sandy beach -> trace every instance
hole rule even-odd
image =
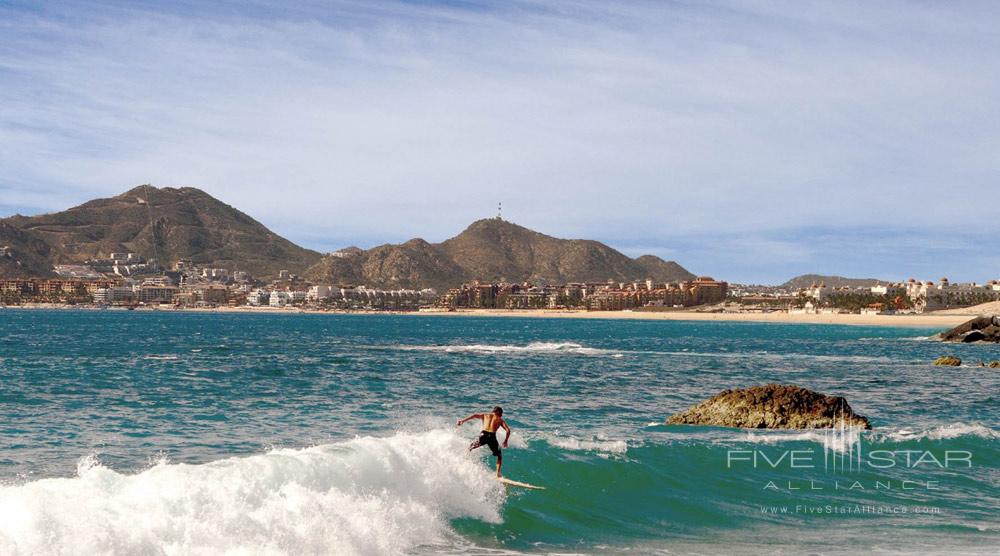
[[[542,318],[626,319],[649,320],[763,322],[784,323],[857,325],[862,326],[888,326],[934,328],[949,328],[966,321],[972,316],[951,314],[947,315],[928,314],[924,315],[871,315],[849,314],[822,314],[818,315],[779,313],[711,313],[687,311],[665,312],[630,311],[585,311],[563,310],[460,310],[455,312],[439,311],[424,311],[410,314],[452,316]]]
[[[764,313],[716,313],[689,311],[594,311],[555,309],[523,310],[483,309],[463,309],[452,311],[438,309],[406,312],[396,311],[357,311],[238,306],[209,308],[141,307],[136,311],[169,311],[174,312],[288,314],[352,314],[356,315],[393,314],[416,316],[467,317],[558,318],[589,319],[623,319],[646,320],[759,322],[875,326],[890,326],[924,328],[950,328],[967,321],[975,313],[961,313],[957,311],[910,315],[811,314],[791,314],[782,312]],[[99,310],[91,306],[72,306],[53,304],[27,304],[19,306],[6,306],[11,309]],[[121,311],[126,309],[113,308],[109,310]]]

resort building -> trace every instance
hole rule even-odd
[[[824,283],[816,284],[814,283],[808,288],[803,289],[801,293],[807,297],[811,298],[821,303],[827,300],[827,298],[833,289],[829,287]]]
[[[170,303],[173,299],[174,295],[180,291],[178,287],[171,285],[164,285],[153,282],[149,282],[136,287],[134,291],[137,301],[148,304],[161,303]]]
[[[329,298],[332,294],[333,290],[330,286],[324,285],[315,285],[310,287],[306,295],[306,299],[310,301],[316,301]]]
[[[135,293],[132,287],[126,286],[111,286],[113,287],[100,288],[95,291],[93,295],[93,301],[98,304],[110,304],[131,302],[135,297]]]
[[[246,301],[247,305],[255,306],[268,305],[270,304],[270,296],[271,292],[258,288],[247,292],[246,297]]]
[[[514,309],[527,309],[580,307],[595,311],[607,311],[633,309],[644,307],[687,307],[724,302],[729,284],[704,276],[691,281],[668,284],[655,284],[650,280],[625,283],[575,283],[559,285],[535,286],[527,284],[490,283],[472,282],[447,291],[438,301],[439,306],[451,308]]]
[[[284,307],[289,304],[291,300],[290,297],[289,292],[283,291],[271,291],[269,298],[269,306],[274,307]]]

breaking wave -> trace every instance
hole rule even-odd
[[[860,428],[847,428],[842,430],[834,429],[801,430],[797,431],[763,433],[757,432],[747,432],[745,436],[738,437],[731,440],[763,444],[774,444],[792,441],[809,441],[822,445],[826,449],[840,453],[847,453],[860,443],[864,431]]]
[[[734,359],[771,360],[775,361],[790,360],[806,360],[830,363],[844,362],[849,363],[889,363],[893,362],[892,358],[881,356],[851,355],[831,355],[788,353],[771,353],[764,351],[758,351],[742,353],[705,352],[685,351],[673,351],[671,352],[645,352],[662,355],[696,357]]]
[[[623,440],[615,440],[596,437],[589,439],[581,439],[569,436],[546,435],[542,438],[551,446],[565,450],[576,451],[585,451],[609,454],[625,454],[629,447],[627,442]]]
[[[979,424],[954,423],[917,431],[906,429],[901,429],[890,432],[880,432],[873,435],[874,440],[885,439],[897,442],[928,440],[937,440],[952,439],[964,437],[978,437],[988,439],[1000,439],[1000,432]]]
[[[303,449],[278,449],[265,454],[220,460],[200,465],[172,464],[164,461],[136,474],[123,474],[103,466],[93,456],[80,460],[76,477],[45,479],[20,485],[0,487],[0,553],[46,554],[51,553],[280,553],[397,554],[453,537],[447,521],[463,516],[498,523],[504,494],[485,468],[465,452],[464,441],[452,432],[438,430],[417,434],[399,433],[387,438],[360,437],[349,441]]]
[[[839,452],[849,451],[861,441],[879,443],[897,443],[927,440],[944,440],[964,438],[981,438],[991,440],[1000,439],[1000,431],[978,424],[955,423],[921,430],[912,430],[908,429],[868,431],[858,428],[850,428],[842,430],[831,429],[775,431],[748,431],[742,435],[724,437],[723,442],[748,442],[758,444],[777,444],[785,442],[806,441],[818,443],[828,449]]]
[[[741,353],[688,351],[620,350],[612,350],[588,347],[574,342],[533,342],[526,345],[455,344],[445,345],[396,345],[391,348],[407,351],[418,351],[448,353],[497,354],[565,354],[588,355],[608,355],[618,358],[627,354],[660,357],[684,357],[738,359],[771,360],[777,361],[788,360],[809,360],[830,363],[837,362],[860,363],[884,363],[893,362],[889,357],[854,355],[829,355],[782,353],[770,353],[763,351]]]
[[[513,345],[496,345],[480,344],[425,346],[412,346],[404,345],[394,346],[399,349],[407,351],[426,351],[450,353],[480,353],[484,354],[503,353],[570,354],[592,355],[619,354],[620,351],[586,347],[580,344],[571,342],[533,342],[523,346]]]

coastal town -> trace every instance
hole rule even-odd
[[[138,308],[207,309],[223,307],[268,310],[363,311],[449,311],[478,310],[541,311],[550,310],[657,312],[684,311],[728,313],[849,314],[914,314],[971,306],[1000,300],[1000,279],[979,283],[952,283],[946,277],[936,281],[909,280],[897,283],[878,283],[868,286],[830,286],[822,282],[801,288],[731,284],[706,276],[661,284],[652,280],[588,282],[558,284],[471,281],[442,292],[431,289],[380,288],[359,284],[316,284],[283,269],[275,279],[260,280],[243,271],[198,266],[189,260],[178,260],[167,270],[136,253],[111,253],[105,258],[88,260],[84,264],[54,265],[55,278],[11,278],[0,280],[0,304],[10,306],[52,305],[134,309]]]

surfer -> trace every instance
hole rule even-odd
[[[507,448],[508,441],[512,430],[502,418],[503,411],[501,407],[497,406],[489,413],[476,413],[458,421],[456,426],[461,426],[466,422],[475,419],[482,419],[483,427],[479,437],[469,446],[469,452],[483,445],[488,446],[497,460],[497,477],[501,477],[502,457],[502,453],[497,439],[496,432],[498,428],[502,428],[506,431],[506,435],[502,445],[503,448]]]

